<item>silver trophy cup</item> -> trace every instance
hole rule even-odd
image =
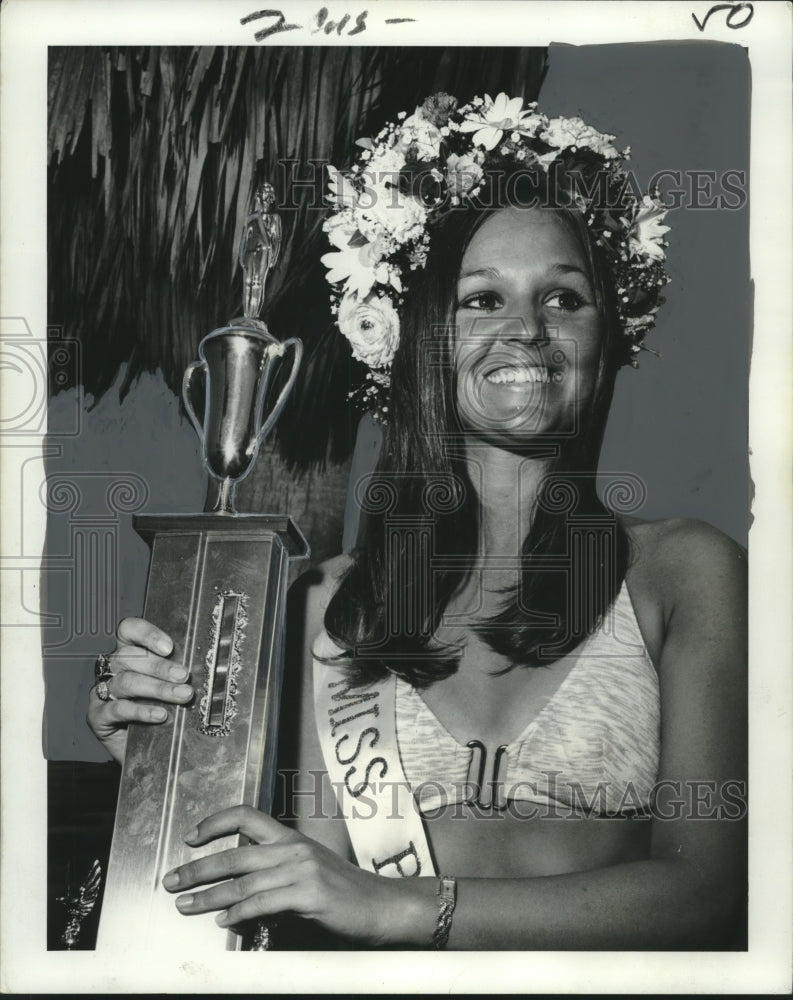
[[[271,335],[263,324],[247,319],[213,331],[201,341],[198,351],[200,360],[188,365],[183,382],[183,396],[187,412],[202,442],[203,460],[210,475],[221,483],[215,513],[235,514],[233,499],[235,487],[252,469],[260,446],[278,419],[297,376],[302,356],[302,342],[295,337],[281,342]],[[293,353],[290,373],[273,406],[267,411],[267,394],[276,363],[291,346]],[[203,421],[198,419],[193,404],[193,378],[200,368],[204,373],[204,394]]]

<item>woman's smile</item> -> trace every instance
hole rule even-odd
[[[547,367],[503,365],[498,367],[484,376],[487,381],[492,384],[508,386],[514,388],[527,384],[546,383],[550,381],[550,377]]]

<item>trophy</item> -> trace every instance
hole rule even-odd
[[[212,332],[199,344],[199,360],[187,367],[183,382],[183,398],[187,412],[202,442],[203,460],[209,473],[220,485],[215,511],[224,514],[234,514],[233,498],[235,485],[252,469],[261,443],[277,421],[296,378],[302,355],[302,343],[295,337],[280,343],[258,318],[263,304],[266,278],[279,256],[281,240],[280,218],[270,211],[274,196],[272,187],[266,183],[255,195],[254,210],[244,225],[239,257],[244,276],[243,317],[229,321],[229,325]],[[263,420],[263,410],[275,358],[282,358],[291,346],[294,351],[291,372],[273,407]],[[204,420],[199,422],[192,403],[193,375],[203,370],[205,379]]]
[[[160,883],[166,871],[197,857],[239,845],[240,837],[227,837],[199,849],[189,848],[182,838],[202,817],[240,803],[271,809],[276,769],[277,722],[283,664],[286,584],[290,560],[308,556],[310,548],[289,515],[238,513],[234,507],[234,487],[252,470],[260,445],[277,420],[295,381],[302,356],[302,344],[296,337],[280,342],[260,319],[268,273],[277,261],[281,240],[280,218],[272,212],[273,190],[266,184],[256,192],[253,212],[245,221],[239,253],[243,276],[243,315],[207,335],[198,346],[199,359],[186,369],[182,392],[186,410],[201,440],[204,465],[220,486],[214,510],[200,514],[145,515],[134,518],[135,528],[152,546],[144,616],[173,637],[173,662],[187,664],[197,695],[190,706],[168,707],[168,721],[158,726],[130,725],[97,942],[98,950],[140,948],[153,955],[166,953],[199,959],[214,950],[239,950],[244,942],[238,933],[217,927],[212,913],[185,918]],[[290,363],[288,374],[274,403],[268,399],[276,365]],[[256,948],[266,947],[267,928],[259,927]],[[196,385],[203,380],[203,401]]]

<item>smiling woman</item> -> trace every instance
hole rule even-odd
[[[569,431],[576,426],[576,414],[589,403],[598,373],[604,331],[582,245],[554,214],[537,209],[504,209],[488,219],[474,236],[463,257],[457,291],[456,342],[457,403],[461,421],[468,431],[523,437]]]
[[[357,486],[369,520],[358,548],[298,580],[291,597],[290,676],[281,751],[292,774],[291,826],[248,808],[208,816],[186,839],[195,847],[237,830],[252,843],[191,862],[163,879],[185,915],[217,910],[223,927],[256,917],[294,913],[351,947],[439,947],[495,949],[727,948],[745,897],[745,570],[743,550],[710,526],[689,520],[644,522],[621,513],[618,486],[609,505],[598,494],[598,459],[617,372],[642,349],[665,285],[663,210],[655,195],[634,196],[611,139],[577,119],[550,119],[503,94],[464,105],[441,93],[376,136],[349,175],[333,175],[336,210],[326,226],[334,250],[325,256],[339,327],[371,371],[357,396],[387,425],[377,473]],[[138,697],[181,703],[192,693],[169,682],[156,628],[137,621],[123,624],[111,681],[117,702],[91,696],[90,725],[117,759],[123,757],[123,725],[127,720],[154,721]]]

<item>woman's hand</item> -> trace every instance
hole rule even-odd
[[[321,845],[249,806],[238,806],[213,814],[183,839],[192,846],[203,845],[219,837],[241,832],[254,843],[217,853],[173,869],[163,877],[163,885],[169,892],[182,892],[215,882],[211,888],[178,896],[175,903],[182,914],[191,915],[218,910],[217,923],[226,928],[246,920],[288,912],[310,919],[332,932],[373,947],[399,943],[427,947],[432,940],[437,914],[434,879],[390,879],[366,872]]]
[[[127,727],[130,722],[156,724],[164,722],[169,715],[163,705],[146,704],[138,699],[162,702],[169,705],[182,705],[188,703],[194,695],[193,687],[185,683],[188,675],[184,666],[167,659],[173,648],[172,639],[161,630],[143,619],[127,618],[118,625],[116,649],[108,659],[113,676],[107,682],[107,688],[112,700],[102,701],[98,696],[96,686],[91,689],[87,717],[89,727],[117,762],[123,763],[127,739]]]

